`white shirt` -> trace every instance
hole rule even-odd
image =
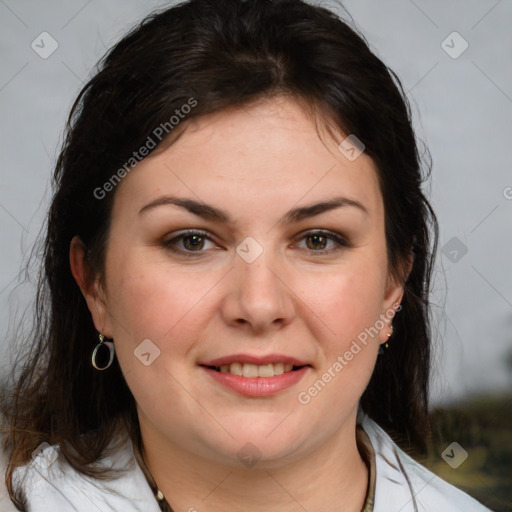
[[[102,466],[129,469],[119,477],[111,481],[96,480],[76,472],[62,457],[55,458],[58,454],[58,446],[48,446],[31,462],[15,471],[13,479],[15,485],[20,483],[28,499],[28,512],[160,512],[159,506],[143,473],[136,461],[131,442],[127,441],[117,453],[101,461]],[[401,450],[381,428],[364,414],[361,418],[361,425],[368,436],[375,451],[376,463],[376,482],[374,512],[490,512],[488,509],[466,494],[441,479],[415,461]],[[17,512],[7,496],[2,478],[0,490],[0,512]],[[3,466],[2,476],[6,472]]]

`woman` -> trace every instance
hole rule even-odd
[[[330,11],[295,0],[192,0],[146,19],[107,54],[98,72],[82,90],[71,112],[66,139],[55,170],[56,190],[49,214],[34,345],[11,393],[2,399],[6,423],[7,490],[20,511],[286,510],[358,511],[488,510],[429,472],[404,453],[424,454],[428,440],[429,282],[437,240],[437,220],[422,192],[420,162],[408,106],[398,79],[368,48],[364,40]]]

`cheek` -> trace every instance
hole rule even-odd
[[[188,273],[172,270],[161,262],[148,262],[135,253],[126,253],[123,262],[110,274],[109,289],[109,302],[112,306],[110,312],[113,326],[116,355],[127,382],[138,404],[153,415],[157,415],[162,407],[166,410],[186,410],[188,401],[180,397],[184,394],[179,383],[186,381],[188,369],[182,364],[204,329],[205,313],[202,300],[207,290],[213,287],[207,276],[192,276]],[[165,387],[165,398],[154,390],[163,389],[163,382]]]
[[[207,316],[205,312],[205,293],[214,287],[215,281],[208,276],[178,271],[161,262],[147,261],[136,250],[131,254],[126,252],[122,263],[112,268],[108,285],[109,293],[109,311],[112,321],[116,352],[124,370],[131,369],[137,362],[134,357],[134,353],[144,340],[148,339],[160,350],[161,354],[170,355],[165,364],[171,364],[183,357],[193,344],[193,340],[204,327]],[[114,254],[111,261],[115,261]]]
[[[127,254],[122,265],[113,271],[109,286],[109,302],[112,306],[111,312],[114,320],[124,324],[124,327],[131,326],[133,330],[133,335],[146,336],[150,334],[159,339],[175,326],[199,303],[208,285],[208,277],[195,275],[185,271],[177,271],[161,261],[149,261],[136,254]]]
[[[385,279],[382,272],[373,265],[357,264],[321,277],[308,278],[302,289],[304,289],[303,300],[322,321],[333,342],[333,348],[340,350],[351,340],[357,337],[361,332],[375,324],[380,315],[385,284]]]
[[[324,418],[323,428],[328,424],[334,431],[340,423],[344,421],[348,412],[356,409],[359,401],[371,377],[375,364],[379,345],[378,331],[375,326],[380,314],[380,303],[381,291],[378,286],[379,281],[378,277],[367,272],[357,273],[351,272],[345,276],[339,275],[326,281],[328,292],[324,296],[325,301],[318,301],[317,309],[312,308],[322,319],[323,328],[315,334],[321,348],[320,365],[308,381],[303,384],[297,397],[300,404],[305,406],[311,415]]]
[[[381,314],[382,300],[385,283],[385,271],[375,258],[359,258],[357,262],[322,278],[308,281],[303,288],[304,293],[311,292],[303,298],[314,314],[310,312],[308,316],[311,321],[310,329],[313,330],[314,318],[321,317],[322,323],[316,322],[316,337],[321,347],[321,366],[310,381],[301,388],[303,395],[298,397],[301,404],[310,403],[319,413],[325,406],[339,413],[334,420],[338,421],[348,406],[356,407],[359,399],[371,377],[376,360],[379,344],[379,333],[381,325],[377,323]]]

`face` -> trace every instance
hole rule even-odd
[[[111,230],[107,247],[104,286],[87,298],[97,330],[114,339],[116,356],[138,406],[141,428],[186,451],[205,458],[233,464],[241,447],[251,441],[270,461],[298,459],[320,447],[337,432],[353,426],[359,400],[371,376],[380,342],[386,341],[391,308],[402,299],[403,288],[388,279],[383,202],[373,161],[363,153],[352,161],[338,149],[339,141],[319,136],[313,120],[293,101],[282,98],[263,101],[248,107],[207,116],[195,121],[174,145],[145,159],[126,176],[115,192]]]

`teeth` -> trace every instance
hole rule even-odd
[[[283,372],[284,374],[284,364],[282,363],[277,363],[273,365],[274,367],[274,375],[281,375]]]
[[[260,377],[273,377],[274,375],[274,365],[272,364],[266,364],[268,365],[264,365],[257,367],[258,375]]]
[[[241,376],[242,376],[242,364],[238,363],[233,363],[230,365],[226,365],[227,369],[227,373],[228,372],[234,375]]]
[[[252,378],[257,377],[272,377],[283,374],[283,373],[292,371],[294,365],[281,363],[261,365],[260,366],[253,364],[236,362],[229,365],[221,365],[219,369],[221,373],[230,373],[234,375]]]
[[[244,364],[242,368],[242,375],[245,377],[258,377],[258,366],[253,364]]]

